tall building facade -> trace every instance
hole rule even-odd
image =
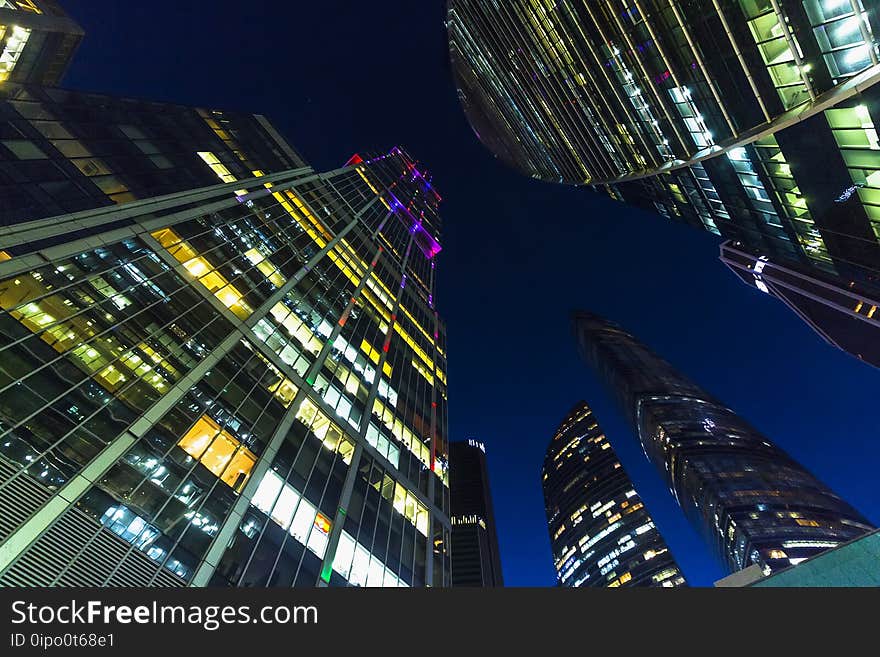
[[[306,167],[240,177],[230,169],[210,186],[0,227],[0,585],[256,586],[447,586],[451,583],[446,394],[445,328],[434,307],[435,261],[440,249],[439,196],[407,152],[397,148],[385,154],[353,158],[338,170],[320,173]]]
[[[452,584],[456,587],[503,587],[503,577],[495,516],[490,486],[485,445],[478,441],[470,439],[463,441],[454,441],[449,443],[449,453],[452,526],[451,538],[452,560]]]
[[[55,85],[60,81],[84,35],[82,28],[66,14],[54,0],[0,0],[0,90],[7,82]]]
[[[265,174],[307,167],[306,163],[263,115],[196,108],[35,85],[10,83],[0,86],[0,202],[0,226],[132,201]]]
[[[575,405],[559,426],[548,448],[543,467],[542,480],[549,533],[559,585],[571,587],[631,587],[635,586],[672,587],[685,586],[686,582],[675,560],[587,403],[582,401]]]
[[[831,287],[873,299],[880,298],[880,148],[876,123],[880,118],[880,66],[875,35],[880,28],[880,13],[867,0],[638,0],[623,7],[608,0],[593,2],[451,0],[447,22],[452,62],[462,106],[479,138],[497,157],[527,175],[544,180],[604,189],[610,196],[722,236],[726,245],[758,259],[763,257]],[[879,337],[880,316],[861,320]],[[857,302],[839,311],[848,316],[858,315]]]
[[[732,573],[754,564],[769,572],[788,567],[872,530],[868,520],[777,446],[719,401],[713,398],[615,323],[588,313],[576,313],[572,321],[581,354],[618,402],[650,461],[654,464],[692,524],[702,533],[727,571]]]

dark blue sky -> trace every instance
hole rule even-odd
[[[577,356],[567,320],[571,309],[586,308],[613,318],[758,427],[875,522],[880,522],[876,475],[880,468],[877,417],[880,373],[825,344],[780,303],[744,286],[717,259],[718,241],[713,236],[619,204],[589,190],[549,185],[526,179],[496,163],[477,141],[460,112],[447,62],[444,3],[407,0],[288,2],[273,0],[215,0],[211,2],[88,0],[61,0],[88,33],[64,84],[73,88],[266,114],[316,169],[339,167],[353,152],[403,146],[426,165],[444,199],[444,251],[439,258],[439,308],[448,325],[450,433],[453,439],[476,437],[487,444],[506,584],[539,587],[555,583],[540,486],[540,470],[548,440],[568,409],[582,397],[591,404],[692,585],[709,585],[723,574],[645,458],[615,407]]]

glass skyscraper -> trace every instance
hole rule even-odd
[[[6,585],[444,586],[450,583],[444,327],[433,307],[434,264],[439,248],[439,197],[411,157],[398,147],[385,154],[354,158],[337,170],[319,174],[307,167],[231,180],[214,185],[0,228],[0,583]]]
[[[0,0],[0,19],[31,29],[24,49],[20,29],[0,24],[1,71],[0,89],[0,586],[450,586],[451,580],[444,326],[434,307],[434,277],[440,237],[439,196],[414,159],[401,149],[352,159],[335,171],[315,172],[264,117],[52,88],[73,48],[53,48],[70,23],[53,2]],[[7,54],[14,45],[20,53],[10,66]]]
[[[6,82],[53,85],[58,83],[64,74],[72,56],[81,42],[84,33],[81,27],[68,17],[54,0],[0,0],[0,90]]]
[[[651,586],[674,587],[687,585],[682,573],[587,403],[582,401],[575,405],[560,425],[548,447],[542,474],[542,482],[549,533],[559,584],[568,587],[616,587]]]
[[[512,0],[504,3],[451,0],[447,22],[452,62],[462,106],[480,140],[500,159],[535,179],[601,188],[613,197],[722,236],[726,247],[799,273],[794,285],[808,293],[813,280],[831,291],[811,324],[827,337],[837,325],[856,318],[877,342],[880,317],[869,310],[880,300],[880,149],[876,123],[880,118],[880,62],[875,35],[880,27],[880,12],[867,0],[638,0],[632,3]],[[867,350],[831,341],[877,366],[880,360],[864,356]],[[852,295],[841,306],[832,298],[840,292]]]
[[[494,510],[490,486],[485,444],[473,439],[449,442],[449,453],[452,526],[451,538],[452,554],[452,584],[456,587],[503,587],[503,577]]]
[[[127,202],[263,174],[306,167],[306,163],[263,115],[191,107],[11,82],[0,86],[0,192],[0,226]]]
[[[669,364],[617,325],[590,313],[576,313],[572,321],[581,354],[618,402],[650,461],[654,464],[692,524],[703,534],[728,573],[756,564],[768,572],[788,567],[872,530],[872,526],[863,516],[794,460],[727,407],[680,374]]]

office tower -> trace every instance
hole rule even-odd
[[[576,313],[572,321],[581,353],[620,406],[650,461],[654,464],[692,524],[703,534],[728,573],[756,564],[769,572],[787,567],[872,530],[870,523],[835,493],[726,406],[695,385],[621,327],[589,313]]]
[[[503,587],[502,569],[493,504],[490,488],[485,446],[481,441],[470,440],[449,442],[449,453],[451,510],[452,585],[456,587]]]
[[[570,587],[686,586],[686,582],[668,547],[586,402],[582,401],[575,405],[559,426],[548,447],[542,473],[542,482],[548,526],[559,584]]]
[[[83,30],[67,16],[54,0],[0,0],[0,90],[8,82],[53,85],[60,81],[74,53],[83,37]]]
[[[265,117],[260,115],[189,107],[39,86],[10,84],[0,87],[0,121],[4,129],[0,139],[0,226],[193,189],[199,187],[308,166]]]
[[[834,324],[855,318],[876,343],[880,337],[880,317],[856,316],[880,297],[880,145],[876,125],[880,118],[880,72],[875,35],[880,27],[880,14],[863,0],[748,0],[688,2],[677,0],[640,0],[624,6],[610,1],[582,2],[451,0],[447,22],[453,69],[462,106],[478,137],[498,158],[527,175],[548,181],[591,186],[613,197],[724,237],[726,248],[739,250],[755,260],[766,259],[832,289],[831,294],[853,294],[860,299],[810,321],[824,336],[836,333]],[[880,362],[860,352],[865,360],[880,367]]]
[[[320,174],[307,167],[241,178],[194,189],[0,228],[0,585],[261,586],[447,586],[451,583],[446,404],[445,329],[434,308],[434,263],[439,250],[439,196],[411,157],[397,147],[386,154],[351,158],[344,167]]]

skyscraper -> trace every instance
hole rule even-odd
[[[686,582],[670,551],[586,402],[582,401],[575,405],[560,425],[548,447],[543,468],[542,478],[548,527],[559,585],[574,587],[684,586]]]
[[[306,167],[306,163],[263,115],[189,107],[39,86],[9,83],[0,86],[0,120],[5,128],[0,140],[0,226],[152,197],[264,174]]]
[[[504,586],[494,510],[489,482],[485,445],[473,439],[464,441],[450,442],[449,453],[452,526],[451,540],[452,556],[452,584],[456,587],[497,587]]]
[[[54,0],[0,0],[0,89],[8,82],[54,85],[60,81],[74,53],[83,37],[83,31],[77,23],[69,18]]]
[[[478,137],[497,157],[527,175],[544,180],[604,189],[610,196],[722,236],[726,246],[778,264],[836,290],[871,299],[880,299],[880,144],[875,122],[880,121],[880,70],[876,40],[880,12],[866,10],[863,0],[750,0],[691,2],[676,0],[639,0],[624,7],[611,2],[450,0],[448,23],[450,50],[461,103]],[[862,316],[863,329],[880,339],[880,316]],[[810,323],[825,335],[836,332],[818,316]],[[857,300],[839,311],[852,317],[859,313]],[[844,321],[832,313],[827,321]]]
[[[0,228],[0,582],[5,585],[39,585],[442,586],[451,584],[446,427],[445,329],[433,306],[434,264],[439,248],[439,197],[411,157],[397,147],[386,154],[353,158],[343,167],[323,174],[304,167],[229,182]]]
[[[702,390],[616,324],[588,313],[576,313],[572,321],[581,354],[618,402],[650,461],[654,464],[692,524],[702,533],[729,573],[757,564],[769,572],[787,567],[868,532],[873,526],[860,514],[803,467],[727,407]]]

